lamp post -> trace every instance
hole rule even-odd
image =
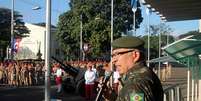
[[[84,62],[84,57],[83,46],[82,33],[83,26],[81,25],[83,25],[82,20],[82,14],[81,12],[80,19],[80,57]]]
[[[11,47],[10,45],[11,49],[10,54],[10,59],[13,60],[13,55],[14,41],[14,0],[12,0],[12,4],[11,15],[11,42],[10,43]]]
[[[136,36],[136,32],[135,23],[135,13],[134,11],[133,18],[133,36]]]
[[[83,12],[81,12],[80,17],[80,60],[84,61],[84,56],[85,54],[83,50],[83,40],[82,36],[83,32],[82,33],[83,27],[83,21],[82,23],[83,17]],[[83,4],[84,0],[81,0],[81,4]]]
[[[114,49],[112,48],[112,42],[113,42],[113,4],[114,4],[113,0],[111,0],[111,56],[112,56],[112,50]],[[113,70],[113,68],[112,68],[112,62],[111,62],[110,66],[111,65],[111,70]],[[111,57],[111,61],[112,61],[112,57]]]
[[[51,86],[50,81],[50,37],[51,33],[50,35],[51,31],[51,0],[46,0],[46,40],[45,45],[46,43],[46,47],[45,51],[46,49],[45,56],[45,66],[46,70],[45,75],[45,101],[50,101],[50,84]]]
[[[42,8],[40,6],[36,6],[31,9],[33,10],[38,10]]]
[[[147,27],[148,39],[148,43],[147,50],[148,48],[147,53],[147,66],[150,67],[150,62],[149,64],[150,58],[150,16],[149,11],[150,13],[149,8],[149,7],[148,4],[146,9],[147,19]]]
[[[158,58],[162,57],[161,56],[161,39],[162,29],[160,25],[159,32],[159,36],[158,34],[159,38],[159,45],[158,43],[159,47],[158,45],[159,49],[158,47],[159,54],[158,52],[159,57]],[[158,76],[160,80],[161,78],[161,62],[159,60],[158,71]],[[163,21],[159,22],[162,23],[163,23]]]
[[[135,17],[135,13],[137,10],[137,4],[138,0],[131,0],[131,5],[133,13],[133,36],[136,36],[136,32],[135,23],[136,18]]]

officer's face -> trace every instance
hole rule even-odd
[[[120,74],[125,74],[133,65],[133,55],[132,53],[136,50],[131,49],[119,48],[121,49],[116,49],[112,51],[112,59],[113,65],[114,63],[116,67]]]

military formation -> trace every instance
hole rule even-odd
[[[37,62],[31,61],[3,61],[1,62],[0,63],[0,85],[17,86],[28,86],[39,85],[44,84],[45,72],[45,70],[44,61],[35,61]],[[76,68],[86,68],[88,61],[75,61],[67,62],[69,61],[64,61],[64,64],[69,64]],[[53,80],[55,75],[56,76],[55,72],[57,71],[53,69],[58,68],[56,67],[61,66],[57,64],[59,63],[54,63],[54,61],[51,65],[51,79],[53,76]],[[103,61],[90,61],[98,67],[102,66],[104,64],[108,62]],[[64,72],[63,72],[62,76],[68,76],[68,74]],[[98,70],[101,68],[97,68]]]
[[[41,84],[44,78],[44,67],[43,63],[29,63],[17,61],[8,62],[10,61],[0,62],[0,84],[2,84],[10,86],[29,86]]]

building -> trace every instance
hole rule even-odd
[[[14,57],[14,58],[19,60],[20,59],[37,59],[38,57],[37,55],[40,50],[41,56],[41,58],[44,59],[45,57],[45,50],[46,46],[45,43],[46,37],[45,39],[46,33],[46,29],[44,25],[45,25],[44,23],[42,24],[36,25],[38,24],[33,24],[25,23],[25,25],[30,31],[30,33],[28,37],[22,38],[19,44],[19,48]],[[61,57],[61,52],[59,48],[59,43],[58,43],[54,34],[56,32],[56,28],[54,27],[51,28],[50,47],[50,56]]]

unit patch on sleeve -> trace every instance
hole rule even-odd
[[[132,93],[130,96],[130,101],[144,101],[144,93]]]

